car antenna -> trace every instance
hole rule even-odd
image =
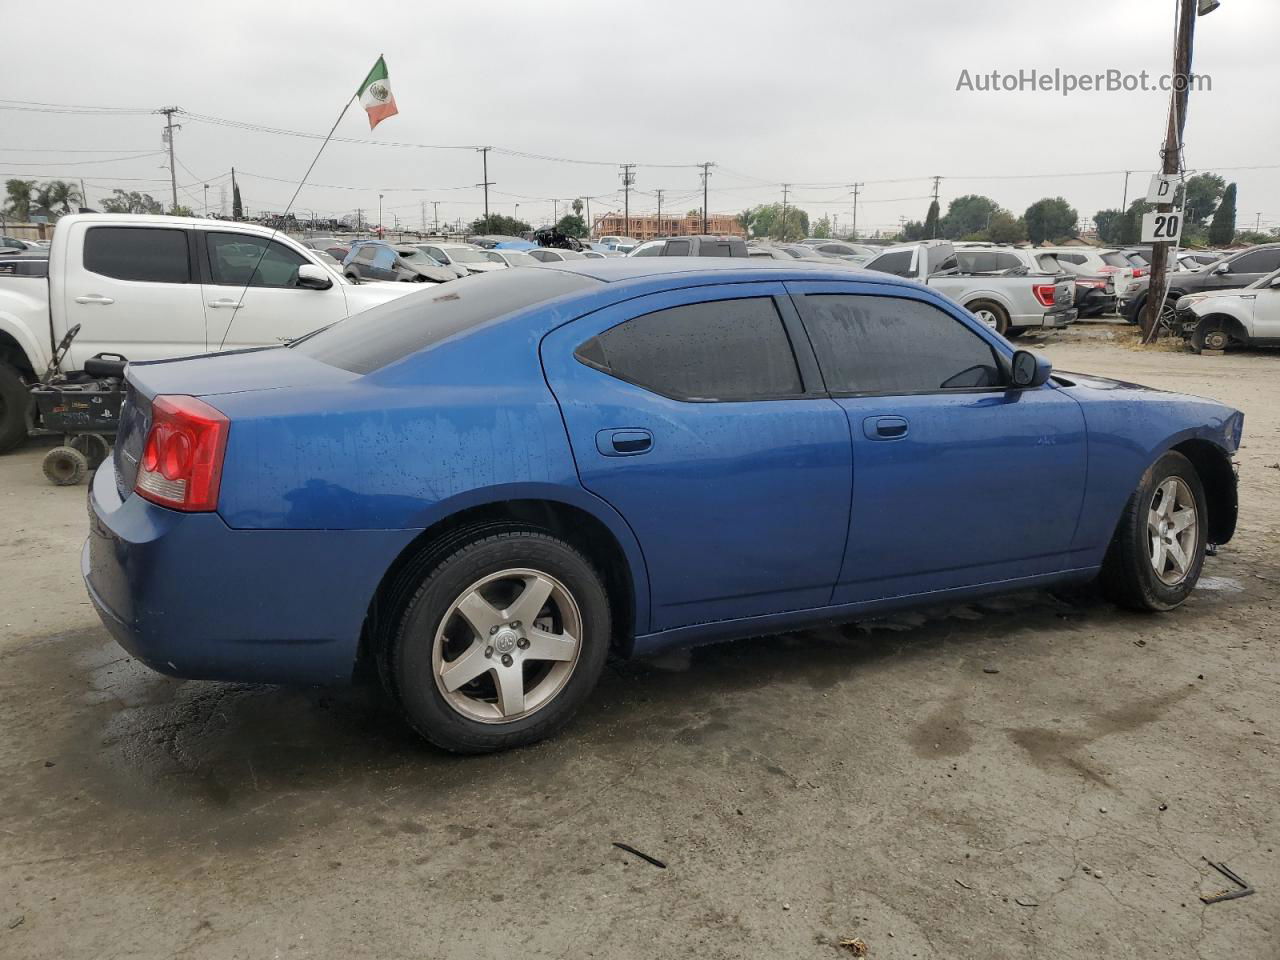
[[[341,111],[303,176],[284,211],[277,219],[277,225],[263,245],[258,258],[249,274],[240,296],[234,306],[231,318],[219,344],[218,351],[222,350],[249,288],[271,243],[276,237],[320,157],[350,106],[358,97],[364,100],[367,91],[372,91],[376,86],[375,99],[381,103],[365,107],[369,112],[371,129],[388,116],[393,115],[397,112],[387,79],[384,58],[380,55],[373,68],[355,93],[345,102]]]

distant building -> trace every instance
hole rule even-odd
[[[701,216],[688,214],[676,216],[663,215],[660,224],[657,215],[632,214],[628,220],[622,213],[611,213],[597,219],[591,236],[602,236],[606,235],[627,236],[640,240],[648,240],[663,236],[681,236],[708,233],[714,235],[745,237],[745,232],[734,214],[712,214],[708,217],[707,228],[704,232]]]

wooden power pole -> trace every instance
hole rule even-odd
[[[1174,91],[1169,107],[1165,139],[1161,151],[1162,162],[1161,170],[1164,175],[1177,175],[1182,169],[1182,145],[1188,105],[1193,46],[1198,0],[1179,0],[1180,6],[1175,50],[1173,83]],[[1170,241],[1157,241],[1153,243],[1152,262],[1146,305],[1141,321],[1144,343],[1151,343],[1156,337],[1160,328],[1159,320],[1167,293],[1168,259],[1171,245]],[[1157,205],[1157,213],[1172,213],[1174,205],[1170,202]],[[1207,13],[1213,7],[1207,5]]]

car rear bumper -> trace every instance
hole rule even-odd
[[[351,681],[364,619],[381,576],[418,531],[335,531],[235,530],[214,513],[185,514],[157,506],[133,494],[121,501],[109,462],[96,473],[89,492],[90,533],[82,551],[81,567],[90,598],[106,628],[123,648],[156,671],[183,678],[300,684],[339,684]]]
[[[1045,313],[1042,321],[1041,326],[1047,328],[1058,328],[1067,326],[1075,321],[1078,315],[1078,311],[1073,307],[1063,310],[1058,310]]]

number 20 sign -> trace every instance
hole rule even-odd
[[[1152,212],[1143,215],[1141,237],[1142,242],[1177,242],[1180,237],[1182,218],[1181,214],[1177,212]]]

